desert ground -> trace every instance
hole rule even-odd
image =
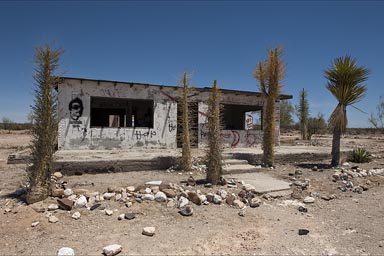
[[[197,169],[192,172],[158,170],[64,176],[57,179],[57,184],[85,193],[89,204],[93,191],[102,195],[106,192],[116,193],[111,199],[99,201],[100,207],[93,210],[83,207],[67,211],[60,209],[47,210],[50,204],[56,204],[58,197],[50,197],[41,203],[26,205],[23,200],[23,189],[27,183],[26,164],[7,164],[8,155],[26,148],[31,139],[27,132],[0,132],[0,255],[56,255],[61,247],[71,247],[77,255],[101,255],[105,246],[116,244],[123,246],[120,255],[223,255],[319,255],[384,255],[384,170],[384,135],[348,135],[343,137],[342,147],[347,150],[357,146],[366,147],[373,155],[372,161],[364,164],[346,163],[338,170],[329,167],[330,157],[320,157],[315,153],[308,155],[289,155],[290,148],[307,146],[312,152],[316,152],[316,147],[330,149],[331,135],[317,136],[311,145],[298,139],[298,134],[282,134],[282,145],[289,148],[284,158],[278,158],[275,168],[259,168],[258,171],[292,183],[292,190],[286,195],[256,195],[261,201],[260,206],[240,208],[223,202],[198,205],[190,203],[194,211],[192,216],[183,216],[178,212],[177,200],[162,202],[135,199],[135,193],[143,193],[145,182],[161,180],[163,184],[171,184],[175,191],[185,190],[217,194],[218,190],[234,193],[238,199],[244,185],[236,181],[234,185],[206,187],[202,185],[191,186],[183,182],[191,176],[196,180],[204,178],[204,171]],[[154,236],[142,235],[143,227],[156,227]],[[130,185],[136,189],[123,200],[115,195],[129,190]],[[134,212],[135,218],[118,220],[118,215]],[[302,203],[308,195],[315,199],[313,203]],[[299,235],[299,228],[310,231],[305,235]],[[74,211],[82,214],[79,219],[72,218]],[[49,216],[55,216],[58,221],[54,223],[49,222]],[[105,209],[112,210],[111,216],[107,215]],[[158,191],[160,187],[152,187],[152,192]]]

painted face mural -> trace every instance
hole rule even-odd
[[[74,98],[69,104],[69,106],[70,116],[72,120],[76,121],[82,116],[83,110],[83,104],[81,99],[77,98]]]

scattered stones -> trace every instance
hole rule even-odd
[[[73,193],[73,191],[69,188],[68,188],[64,190],[64,195],[67,197],[72,195]]]
[[[41,223],[37,221],[38,222],[33,222],[31,225],[31,227],[35,227]]]
[[[103,254],[106,256],[112,256],[116,255],[122,251],[122,246],[118,244],[111,244],[113,245],[109,245],[103,248]]]
[[[136,214],[134,213],[126,213],[125,215],[124,213],[124,218],[130,220],[134,219],[135,217],[136,219]]]
[[[81,195],[75,202],[74,204],[74,208],[81,208],[86,206],[87,202],[87,200],[85,196]]]
[[[59,221],[57,217],[53,216],[50,216],[48,219],[49,223],[55,223]]]
[[[184,216],[192,216],[193,212],[193,208],[190,205],[186,205],[186,206],[180,208],[179,213]]]
[[[76,220],[80,219],[81,215],[80,212],[74,212],[71,217]]]
[[[133,186],[129,186],[126,188],[127,192],[131,193],[135,191],[135,187]]]
[[[105,209],[104,211],[106,215],[110,216],[113,215],[113,210]]]
[[[304,206],[299,206],[298,209],[299,212],[308,212],[308,209]]]
[[[236,200],[236,198],[235,194],[231,193],[229,193],[226,198],[226,203],[229,205],[233,205],[234,200]]]
[[[167,201],[167,197],[165,193],[160,191],[156,193],[155,196],[154,195],[156,201],[159,202],[165,202]]]
[[[109,200],[116,195],[115,194],[114,192],[112,193],[107,192],[103,194],[103,198],[106,200]]]
[[[167,196],[167,197],[172,198],[176,197],[177,194],[176,193],[173,189],[167,188],[163,189],[160,190]]]
[[[146,182],[145,185],[154,186],[160,186],[162,183],[162,181],[148,181],[150,182]]]
[[[64,194],[64,189],[58,188],[56,189],[52,189],[51,194],[53,197],[62,197]]]
[[[153,236],[155,234],[156,228],[154,227],[144,227],[142,233],[144,235],[149,236]]]
[[[64,210],[69,211],[71,210],[73,205],[73,201],[72,201],[67,198],[63,198],[61,199],[57,199],[57,201],[59,208],[60,208]]]
[[[314,203],[315,202],[315,198],[308,196],[304,198],[303,202],[308,204],[309,203]]]
[[[60,207],[56,204],[50,204],[48,207],[48,211],[53,211],[58,209]]]
[[[228,195],[227,191],[226,191],[222,189],[221,189],[217,191],[217,193],[222,199],[226,199],[226,198]]]
[[[54,172],[53,175],[55,178],[59,179],[63,177],[62,173],[60,172]]]
[[[99,204],[94,204],[94,205],[90,207],[91,212],[92,211],[96,209],[102,205],[98,203]]]
[[[73,249],[69,247],[64,247],[60,248],[57,252],[57,256],[75,256],[75,253]]]
[[[234,199],[233,206],[235,206],[237,208],[242,209],[244,207],[244,203],[241,201],[237,199],[235,201]]]
[[[142,197],[143,200],[147,200],[151,201],[155,200],[155,196],[152,194],[144,194]]]
[[[181,208],[185,206],[189,203],[189,200],[186,198],[182,196],[181,195],[178,201],[178,208]]]
[[[221,196],[220,196],[216,194],[214,195],[213,196],[213,203],[216,204],[221,204],[222,203],[222,199]]]
[[[187,193],[188,197],[189,200],[197,205],[201,205],[203,202],[201,197],[195,192],[189,192]]]
[[[260,198],[256,197],[252,198],[250,202],[250,206],[251,208],[255,208],[260,206],[262,202]]]
[[[298,232],[299,235],[307,235],[309,232],[309,230],[307,229],[299,229]]]

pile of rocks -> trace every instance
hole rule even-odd
[[[362,193],[364,191],[368,190],[368,186],[366,186],[370,184],[370,181],[368,180],[363,184],[362,185],[361,181],[359,185],[354,185],[353,180],[356,178],[363,178],[373,176],[384,176],[384,169],[374,169],[368,170],[362,169],[356,166],[357,167],[352,167],[352,169],[347,169],[343,168],[336,170],[334,174],[332,176],[332,181],[340,183],[339,188],[342,192],[350,191],[358,193]]]
[[[55,182],[55,187],[52,191],[52,197],[58,197],[57,204],[52,204],[48,206],[48,211],[53,211],[60,209],[67,211],[80,208],[86,208],[91,211],[97,209],[104,210],[106,215],[113,215],[113,211],[108,209],[103,208],[102,201],[113,201],[124,204],[129,207],[136,203],[141,203],[144,201],[151,201],[160,203],[164,203],[167,207],[177,208],[179,213],[184,216],[189,216],[193,215],[193,205],[203,205],[214,204],[216,205],[225,204],[238,209],[244,209],[247,205],[253,208],[261,206],[262,201],[256,194],[255,188],[251,185],[243,182],[231,179],[221,182],[226,185],[227,191],[224,186],[215,189],[210,183],[200,187],[210,191],[204,194],[196,185],[196,183],[192,176],[186,181],[186,185],[180,185],[172,183],[164,183],[161,181],[151,181],[137,187],[132,186],[122,187],[109,187],[105,193],[94,192],[84,189],[70,189],[67,182],[61,182],[62,175],[59,173],[53,173],[52,178]],[[72,214],[72,219],[78,219],[82,216],[78,211]],[[126,218],[121,215],[120,219]],[[46,217],[53,217],[51,215]]]

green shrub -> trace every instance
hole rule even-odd
[[[354,150],[349,153],[348,160],[349,161],[356,163],[361,163],[370,162],[371,160],[371,155],[366,149],[362,148],[355,148]]]

